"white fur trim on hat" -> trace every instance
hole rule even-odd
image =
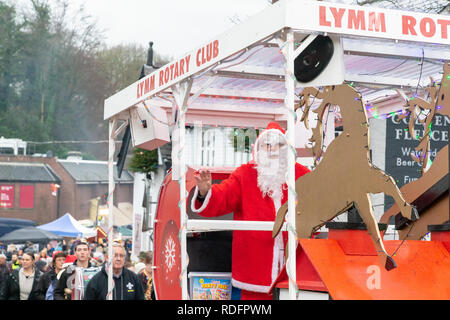
[[[244,282],[239,281],[233,278],[232,279],[232,286],[237,288],[249,291],[264,293],[268,293],[271,287],[270,286],[256,285]]]

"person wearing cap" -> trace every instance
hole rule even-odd
[[[52,259],[51,266],[48,271],[43,274],[39,279],[37,289],[38,294],[37,296],[37,300],[45,300],[46,294],[49,287],[53,281],[55,287],[58,280],[57,275],[61,276],[60,272],[63,270],[63,265],[65,261],[67,254],[61,251],[59,252],[54,252]]]
[[[144,290],[146,300],[156,300],[153,286],[152,271],[152,258],[153,256],[151,251],[148,251],[145,256],[144,263],[138,263],[135,267],[135,271],[138,276],[139,280],[140,280]],[[138,270],[138,265],[140,265],[139,268]],[[139,264],[143,264],[143,266],[141,265]]]
[[[287,200],[286,174],[288,169],[287,162],[287,154],[288,148],[284,130],[275,122],[271,122],[260,134],[256,140],[253,149],[253,160],[240,166],[226,179],[219,184],[212,184],[211,172],[207,170],[201,170],[194,176],[197,184],[192,199],[191,208],[193,212],[205,217],[215,217],[234,212],[234,220],[259,221],[274,221],[278,210]],[[271,231],[242,231],[234,230],[233,234],[232,251],[232,286],[241,290],[241,300],[264,300],[273,298],[268,292],[284,265],[284,250],[287,239],[286,232],[281,233],[273,240]],[[310,171],[305,166],[295,163],[295,180]]]
[[[145,269],[146,266],[145,263],[141,262],[139,262],[134,265],[134,269],[135,273],[139,275],[139,273],[141,273],[143,269]]]

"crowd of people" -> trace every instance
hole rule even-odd
[[[141,252],[138,257],[139,261],[132,263],[131,258],[131,244],[128,240],[123,243],[113,242],[112,277],[114,282],[112,292],[108,292],[108,249],[106,243],[91,243],[79,239],[67,242],[63,241],[54,246],[49,243],[40,250],[36,250],[38,246],[28,241],[20,250],[13,245],[4,245],[0,243],[0,300],[105,300],[109,298],[107,294],[112,294],[112,300],[155,300],[152,282],[152,252]]]

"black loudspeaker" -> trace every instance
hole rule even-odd
[[[294,59],[294,74],[298,82],[302,83],[306,83],[311,81],[318,77],[324,70],[332,59],[334,51],[334,47],[333,40],[328,36],[319,35]]]

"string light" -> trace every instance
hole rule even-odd
[[[394,111],[384,114],[380,114],[378,108],[371,105],[372,104],[366,103],[365,107],[369,117],[372,117],[376,119],[385,119],[393,117],[397,115],[401,115],[404,114],[403,110]]]
[[[232,96],[218,95],[202,94],[199,96],[203,98],[222,99],[242,100],[250,102],[261,102],[270,103],[281,104],[285,103],[283,99],[267,98],[250,97],[246,96],[247,97],[237,96]]]

